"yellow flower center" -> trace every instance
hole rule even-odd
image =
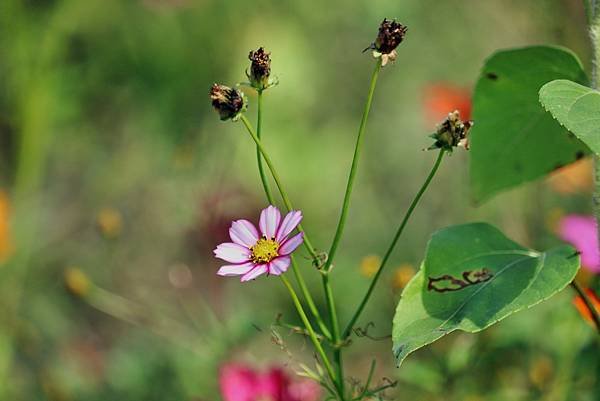
[[[252,262],[260,264],[268,263],[279,255],[278,252],[280,245],[274,238],[269,239],[264,236],[257,241],[255,245],[250,248],[251,252],[251,257]]]

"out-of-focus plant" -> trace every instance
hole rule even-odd
[[[435,140],[428,150],[437,150],[438,154],[431,170],[403,217],[382,259],[372,258],[363,263],[363,274],[371,278],[371,283],[347,323],[341,325],[330,280],[344,267],[334,268],[340,243],[343,236],[369,115],[378,77],[383,67],[399,58],[397,47],[403,42],[408,29],[395,20],[383,19],[376,39],[366,50],[372,50],[375,64],[358,132],[337,228],[328,251],[324,252],[315,246],[301,224],[304,214],[310,219],[310,212],[296,210],[268,151],[262,141],[263,92],[279,82],[271,77],[271,56],[261,47],[249,54],[248,85],[257,92],[256,129],[246,116],[248,101],[242,90],[215,83],[209,93],[212,104],[222,120],[240,121],[256,146],[258,168],[268,205],[261,213],[257,225],[242,219],[233,221],[229,232],[231,241],[218,245],[214,251],[216,257],[228,262],[217,273],[223,276],[240,276],[243,283],[264,276],[278,276],[289,293],[303,325],[296,331],[309,337],[317,357],[317,371],[304,367],[303,374],[319,383],[330,399],[345,400],[382,399],[385,390],[397,384],[386,379],[376,382],[374,360],[365,381],[348,380],[344,373],[343,351],[349,346],[358,321],[412,214],[440,166],[445,154],[451,154],[456,147],[473,148],[472,180],[476,199],[482,201],[498,191],[548,173],[559,163],[563,165],[581,158],[588,152],[587,147],[576,139],[564,135],[564,130],[542,109],[537,100],[537,92],[542,84],[556,78],[567,78],[586,83],[585,73],[573,54],[562,49],[542,46],[500,52],[488,60],[475,93],[474,114],[477,124],[470,135],[474,123],[464,119],[458,111],[450,111],[431,136]],[[398,279],[400,287],[405,287],[393,321],[393,349],[398,365],[412,352],[456,330],[475,332],[482,330],[514,313],[537,304],[555,294],[571,282],[583,299],[587,296],[573,280],[580,266],[579,252],[566,244],[543,252],[526,248],[512,241],[494,227],[483,223],[473,223],[445,228],[433,234],[420,269],[406,286],[404,278]],[[302,243],[310,255],[311,270],[320,275],[327,307],[327,319],[322,318],[303,276],[307,269],[294,257],[293,253]],[[277,207],[267,170],[273,179],[287,214],[283,215]],[[589,313],[597,318],[598,313],[591,303],[586,302]],[[291,266],[296,285],[289,280],[286,273]]]
[[[275,401],[318,401],[321,396],[321,388],[313,380],[307,379],[295,380],[286,373],[282,368],[276,367],[271,367],[266,372],[261,372],[248,366],[232,363],[221,367],[219,374],[219,380],[221,393],[224,401],[249,401],[265,399]]]

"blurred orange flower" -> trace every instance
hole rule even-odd
[[[396,268],[394,274],[392,284],[395,289],[403,289],[408,283],[412,278],[416,272],[415,267],[411,264],[405,263]]]
[[[8,259],[13,250],[13,246],[11,234],[10,229],[10,203],[8,195],[5,191],[0,189],[0,263],[2,263]]]
[[[369,278],[373,277],[377,271],[381,263],[381,258],[377,255],[368,255],[363,258],[360,263],[360,272],[364,277]]]
[[[587,307],[584,301],[581,296],[574,297],[573,303],[581,315],[585,320],[591,324],[594,324],[590,310]],[[585,290],[595,309],[600,311],[600,300],[593,290],[588,288]]]
[[[427,121],[434,123],[447,117],[448,113],[453,111],[458,110],[462,119],[465,121],[471,120],[471,98],[470,91],[464,88],[452,84],[444,83],[435,83],[427,86],[424,90],[424,98],[423,105]]]
[[[585,158],[557,170],[550,175],[547,182],[554,191],[563,194],[569,194],[581,192],[591,192],[593,185],[593,160],[590,158]]]

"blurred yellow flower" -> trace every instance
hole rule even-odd
[[[530,366],[529,373],[529,378],[532,384],[534,384],[538,389],[543,390],[549,386],[554,370],[552,361],[549,357],[545,356],[540,356],[534,360]]]
[[[118,236],[121,232],[122,228],[122,218],[121,214],[117,209],[111,208],[104,208],[98,213],[97,218],[97,224],[101,232],[105,237],[110,238],[114,238]]]
[[[87,276],[79,268],[73,267],[65,270],[64,275],[65,284],[67,288],[73,295],[81,297],[85,297],[89,292],[90,286],[90,282]]]
[[[0,189],[0,263],[2,263],[8,259],[13,250],[13,247],[10,229],[10,203],[8,195],[5,191]]]
[[[412,264],[406,263],[396,268],[394,272],[392,284],[395,289],[403,289],[409,282],[416,272],[416,270]]]
[[[551,174],[547,181],[551,188],[557,192],[563,194],[570,194],[580,192],[590,192],[593,188],[593,160],[590,158],[585,158],[568,165],[557,170]]]
[[[360,267],[360,272],[364,277],[370,278],[374,276],[378,269],[381,263],[381,258],[377,255],[368,255],[361,260]]]

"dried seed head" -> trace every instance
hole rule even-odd
[[[403,25],[395,20],[390,21],[384,18],[380,25],[377,37],[370,47],[364,50],[372,49],[375,57],[382,57],[382,65],[386,65],[389,60],[394,61],[396,58],[396,47],[402,42],[407,31],[407,27]]]
[[[235,121],[239,118],[241,114],[246,108],[246,103],[245,95],[239,90],[222,85],[213,84],[210,91],[210,96],[212,103],[212,105],[219,114],[221,120],[226,120],[230,119]]]
[[[407,27],[393,20],[389,21],[385,17],[380,25],[378,35],[375,41],[374,46],[375,50],[383,54],[388,54],[395,50],[398,45],[402,42],[407,31]]]
[[[448,117],[440,124],[439,124],[435,133],[430,136],[437,141],[428,149],[444,149],[451,152],[454,147],[461,146],[468,150],[469,149],[468,136],[469,130],[473,125],[473,121],[461,121],[459,112],[456,110],[448,114]]]
[[[269,78],[271,70],[270,66],[271,64],[270,54],[265,51],[263,47],[259,47],[256,51],[251,51],[249,54],[249,60],[251,61],[250,72],[249,74],[247,73],[251,86],[258,90],[265,90],[269,85]]]

